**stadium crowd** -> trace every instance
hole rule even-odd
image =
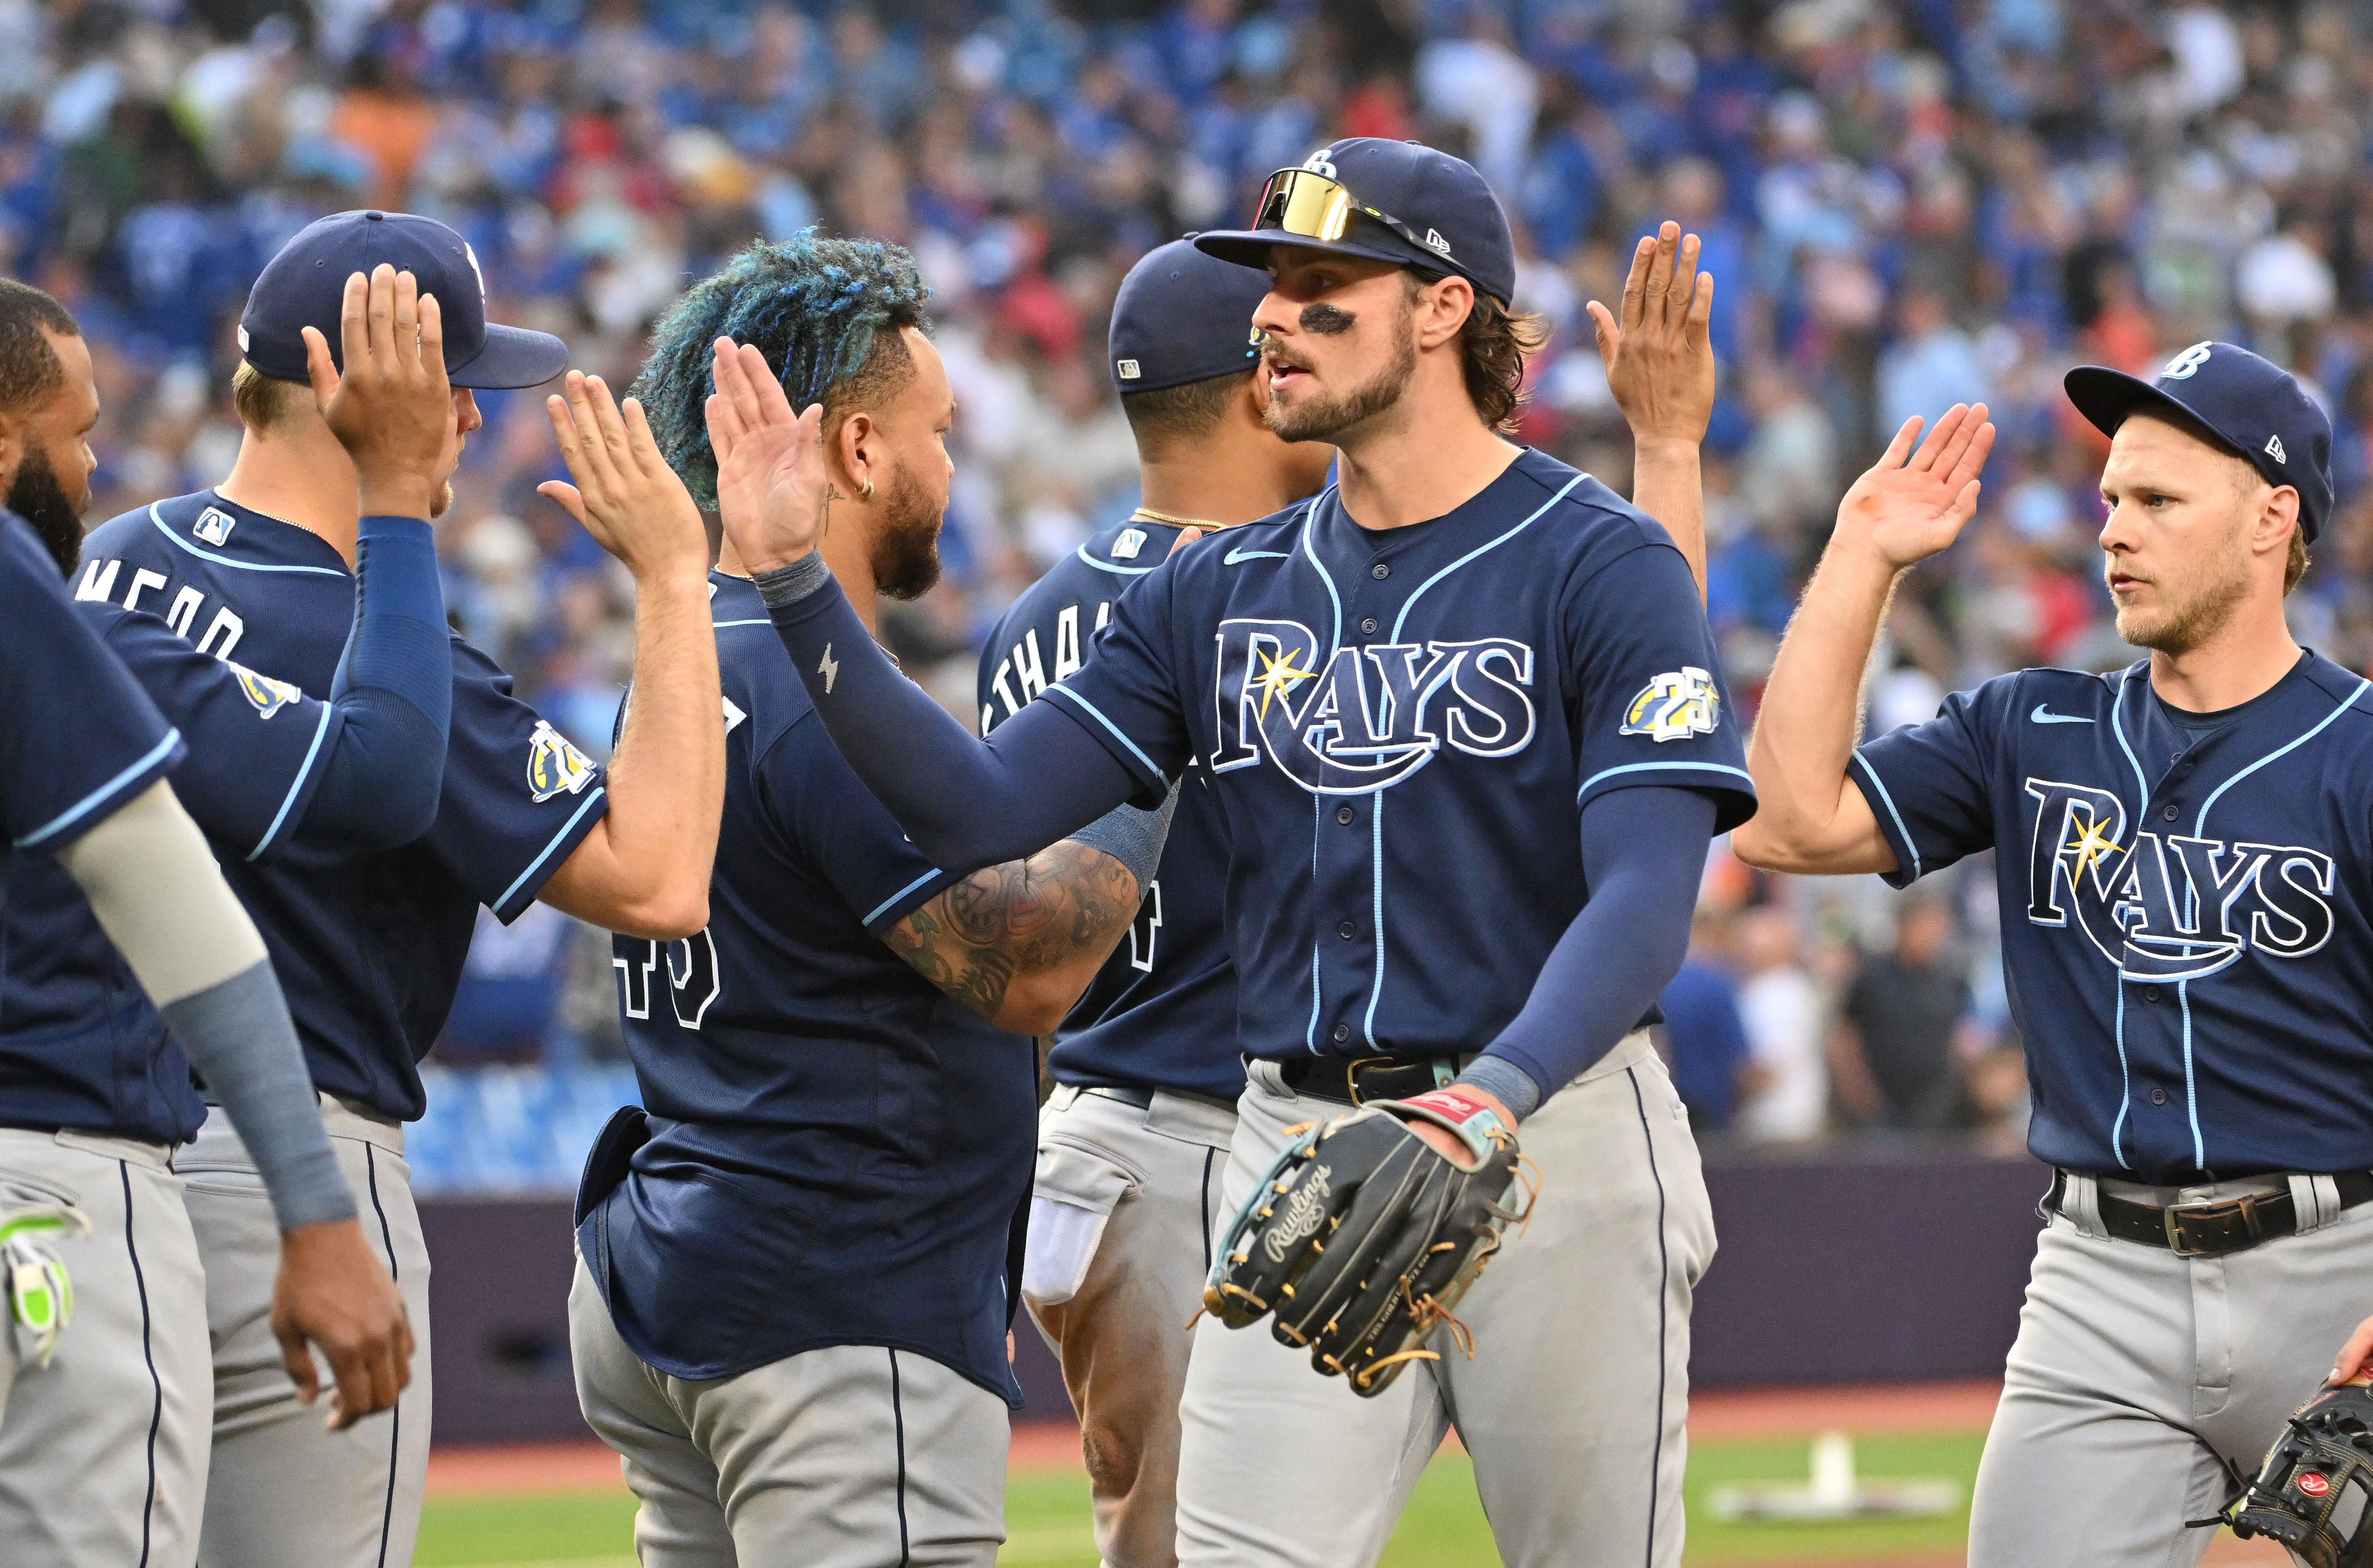
[[[977,641],[1021,587],[1134,500],[1134,451],[1102,362],[1105,316],[1122,273],[1157,242],[1241,217],[1267,174],[1344,134],[1420,138],[1473,159],[1517,220],[1520,300],[1555,328],[1531,373],[1520,436],[1628,489],[1628,439],[1592,345],[1584,300],[1613,297],[1632,237],[1670,216],[1704,236],[1724,390],[1707,444],[1711,606],[1742,722],[1842,487],[1906,415],[1985,398],[2004,433],[1978,522],[1900,594],[1870,690],[1876,729],[1928,717],[1941,695],[2015,665],[2122,665],[2093,544],[2101,443],[2059,395],[2063,369],[2089,360],[2137,370],[2201,338],[2238,340],[2303,373],[2332,415],[2341,509],[2293,605],[2300,639],[2355,669],[2373,661],[2373,19],[2360,5],[2053,0],[888,0],[789,5],[713,0],[0,0],[0,269],[42,285],[77,312],[94,349],[104,404],[93,521],[225,474],[240,434],[228,394],[240,304],[260,263],[315,215],[368,205],[431,213],[469,236],[498,318],[564,335],[578,365],[626,383],[656,311],[749,239],[821,228],[898,239],[919,258],[960,408],[942,586],[884,624],[907,669],[964,712]],[[1672,996],[1671,1047],[1708,1132],[1793,1142],[1843,1126],[2016,1132],[2022,1097],[1984,899],[1966,878],[1907,901],[1874,883],[1773,884],[1715,855],[1695,962]],[[533,485],[559,471],[537,395],[490,394],[439,534],[457,618],[581,744],[604,749],[630,651],[625,577]],[[441,1056],[456,1067],[614,1058],[607,944],[541,908],[508,932],[488,923]],[[457,1154],[453,1181],[535,1185],[538,1158],[492,1168]]]

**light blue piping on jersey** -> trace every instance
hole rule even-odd
[[[1088,699],[1058,682],[1045,688],[1041,695],[1060,695],[1078,706],[1092,717],[1125,746],[1151,775],[1167,784],[1168,777],[1145,753]]]
[[[938,868],[933,868],[894,894],[861,919],[860,925],[869,926],[900,900],[933,879],[943,874]]]
[[[2188,1118],[2193,1143],[2196,1167],[2206,1172],[2204,1144],[2198,1117],[2196,1088],[2193,1068],[2192,1030],[2188,998],[2188,981],[2180,981],[2177,987],[2182,1019],[2182,1055],[2185,1077]]]
[[[552,854],[565,837],[606,792],[605,789],[598,787],[555,835],[543,850],[520,874],[490,907],[499,916],[500,912]]]
[[[1312,953],[1312,984],[1313,1006],[1305,1035],[1306,1048],[1313,1057],[1321,1053],[1315,1035],[1322,1009],[1320,943],[1315,930]],[[1323,797],[1314,792],[1312,796],[1314,811],[1314,833],[1312,863],[1314,901],[1316,897],[1319,876],[1319,850],[1320,836],[1323,831]]]
[[[321,704],[321,712],[315,732],[301,766],[265,834],[245,859],[251,863],[260,858],[275,840],[304,784],[320,752],[333,712],[333,705]]]
[[[1385,790],[1380,787],[1373,796],[1372,831],[1373,916],[1374,926],[1374,968],[1371,997],[1366,1010],[1363,1027],[1367,1044],[1372,1049],[1378,1048],[1374,1031],[1374,1019],[1385,981],[1385,936],[1384,914],[1384,872],[1382,834],[1382,822]]]
[[[2112,705],[2112,728],[2121,748],[2133,771],[2140,792],[2136,805],[2134,821],[2138,827],[2147,809],[2151,789],[2123,731],[2122,711],[2124,693],[2133,673],[2130,670],[2122,674],[2118,695]]]
[[[2373,685],[2373,680],[2362,679],[2342,702],[2315,725],[2287,743],[2269,753],[2231,775],[2214,790],[2203,805],[2195,820],[2194,837],[2204,837],[2208,812],[2225,791],[2245,778],[2309,741],[2331,724]]]
[[[1301,537],[1301,547],[1326,586],[1333,607],[1333,624],[1330,637],[1328,662],[1340,649],[1342,631],[1342,608],[1339,595],[1327,569],[1316,556],[1311,537],[1317,510],[1328,497],[1337,494],[1337,487],[1331,485],[1305,509]]]
[[[1422,594],[1448,575],[1523,532],[1565,497],[1587,474],[1579,473],[1532,513],[1505,532],[1449,563],[1422,582],[1404,603],[1393,627],[1392,639],[1397,643],[1409,614]]]
[[[2124,979],[2122,973],[2116,989],[2114,1036],[2121,1070],[2122,1094],[2117,1115],[2112,1126],[2112,1152],[2121,1168],[2131,1168],[2122,1153],[2122,1132],[2132,1097],[2127,1057],[2122,1036]]]
[[[1905,846],[1911,852],[1912,860],[1911,872],[1914,881],[1923,874],[1920,853],[1887,787],[1859,749],[1851,754],[1851,761],[1859,766],[1878,793]]]
[[[113,793],[164,757],[181,739],[179,729],[170,729],[162,739],[146,754],[42,826],[14,841],[16,848],[32,848],[61,832],[108,801]]]
[[[1586,778],[1577,791],[1577,804],[1592,787],[1602,779],[1618,775],[1643,771],[1682,770],[1729,774],[1752,782],[1751,776],[1745,770],[1731,766],[1692,761],[1668,761],[1624,765],[1605,769]]]
[[[158,509],[162,502],[152,502],[147,509],[151,522],[175,546],[196,556],[238,569],[263,572],[306,574],[350,578],[352,574],[340,568],[286,564],[249,563],[201,548],[182,539],[162,519]]]
[[[731,627],[766,626],[772,626],[771,620],[765,618],[730,620],[713,623],[714,629],[723,629]]]
[[[2122,966],[2117,984],[2114,1037],[2121,1068],[2121,1095],[2119,1111],[2112,1127],[2112,1152],[2122,1168],[2131,1168],[2122,1154],[2122,1131],[2132,1100],[2130,1068],[2122,1036],[2124,977]],[[2122,703],[2132,674],[2131,669],[2122,673],[2111,713],[2113,732],[2136,778],[2139,793],[2133,822],[2138,834],[2147,808],[2151,789],[2122,727]],[[2188,1007],[2186,1014],[2187,1088],[2188,1094],[2192,1077],[2189,1071]]]

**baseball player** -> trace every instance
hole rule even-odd
[[[0,358],[18,381],[0,390],[7,497],[31,521],[5,522],[12,701],[5,762],[11,848],[0,894],[0,1252],[16,1329],[0,1348],[0,1531],[12,1563],[193,1562],[205,1488],[212,1380],[204,1322],[186,1307],[205,1288],[172,1153],[205,1119],[192,1065],[249,1140],[282,1237],[272,1326],[300,1400],[315,1397],[314,1340],[336,1376],[333,1429],[392,1405],[408,1376],[411,1345],[401,1296],[363,1236],[263,947],[192,822],[246,839],[259,857],[303,841],[368,841],[364,800],[385,800],[398,823],[432,809],[445,737],[441,685],[425,711],[408,696],[403,666],[428,652],[445,684],[440,596],[426,509],[448,400],[419,346],[366,340],[363,279],[348,284],[348,378],[317,378],[328,421],[353,451],[367,511],[368,568],[345,673],[329,704],[194,652],[152,614],[66,599],[91,461],[84,438],[99,409],[89,357],[71,316],[38,289],[0,282]],[[380,279],[380,325],[392,317],[398,280]],[[437,344],[434,300],[423,302],[424,342]],[[172,769],[190,813],[159,776]]]
[[[1198,249],[1268,267],[1273,283],[1257,311],[1272,430],[1337,446],[1339,481],[1314,502],[1176,554],[1122,597],[1087,663],[979,742],[903,690],[813,551],[823,479],[789,437],[762,521],[726,525],[839,750],[934,864],[995,862],[1125,802],[1154,800],[1195,761],[1214,781],[1231,847],[1224,909],[1238,989],[1237,1042],[1252,1060],[1221,1196],[1243,1205],[1299,1125],[1384,1101],[1428,1146],[1426,1181],[1505,1157],[1518,1123],[1540,1179],[1531,1224],[1403,1375],[1362,1400],[1271,1338],[1200,1324],[1185,1386],[1178,1550],[1183,1562],[1371,1563],[1455,1410],[1504,1559],[1520,1563],[1677,1562],[1689,1297],[1713,1244],[1695,1148],[1641,1023],[1680,959],[1707,840],[1753,804],[1689,565],[1661,526],[1584,474],[1502,439],[1530,334],[1508,313],[1514,248],[1497,199],[1467,164],[1414,144],[1353,138],[1271,178],[1251,230],[1199,236]]]
[[[572,1348],[586,1419],[625,1458],[643,1563],[990,1564],[1001,1539],[1010,1405],[1020,1401],[1007,1359],[1009,1228],[1028,1188],[1035,1036],[1051,1032],[1136,914],[1167,813],[1137,813],[1016,862],[965,875],[938,869],[909,842],[839,757],[774,638],[759,590],[729,544],[710,581],[728,724],[724,826],[707,929],[679,943],[617,939],[625,1030],[647,1110],[622,1110],[596,1146],[579,1200],[580,1267],[571,1296]],[[926,291],[898,246],[808,238],[754,247],[688,294],[660,326],[639,382],[663,447],[698,495],[738,521],[764,493],[766,452],[740,443],[750,375],[785,397],[769,366],[785,366],[832,473],[830,568],[859,604],[869,649],[876,598],[911,599],[931,587],[952,470],[942,441],[954,415],[948,378],[923,331]],[[711,357],[726,329],[756,341]]]
[[[1226,829],[1210,778],[1191,763],[1162,860],[1129,933],[1074,1009],[1046,1062],[1058,1086],[1042,1112],[1023,1299],[1058,1352],[1081,1430],[1104,1561],[1122,1568],[1175,1562],[1178,1409],[1192,1338],[1178,1328],[1195,1314],[1210,1265],[1214,1209],[1245,1071],[1234,1043],[1235,991],[1222,910]],[[1114,307],[1109,356],[1116,386],[1140,447],[1142,504],[1126,521],[1093,537],[1017,600],[988,640],[979,672],[983,734],[1081,665],[1120,594],[1187,539],[1282,511],[1322,487],[1334,452],[1324,441],[1285,442],[1266,425],[1268,387],[1245,329],[1269,287],[1265,276],[1175,241],[1147,254],[1125,279]],[[1678,265],[1693,276],[1696,244],[1670,226],[1638,250],[1625,295],[1630,333],[1607,318],[1619,392],[1636,404],[1636,389],[1711,371],[1711,356],[1689,358],[1683,378],[1642,372],[1666,319],[1643,320],[1652,277],[1661,302]],[[1642,509],[1678,509],[1672,531],[1703,536],[1696,451],[1684,415],[1681,439],[1641,442],[1637,471]]]
[[[705,635],[707,540],[689,498],[658,457],[632,405],[623,418],[601,384],[574,375],[547,406],[576,485],[545,485],[637,576],[637,696],[606,773],[509,691],[508,677],[464,640],[450,638],[450,731],[433,826],[396,849],[305,847],[251,862],[251,842],[212,837],[226,875],[257,921],[284,987],[343,1171],[365,1208],[365,1225],[402,1288],[416,1342],[412,1381],[392,1420],[353,1433],[328,1433],[302,1415],[268,1330],[271,1216],[256,1192],[251,1151],[216,1116],[180,1159],[204,1265],[215,1363],[215,1444],[200,1560],[213,1568],[319,1568],[410,1561],[425,1477],[429,1425],[427,1260],[403,1159],[403,1124],[423,1110],[416,1067],[449,1010],[480,903],[508,921],[537,897],[609,928],[666,941],[700,929],[721,783],[723,735],[712,643]],[[321,219],[294,238],[257,280],[241,323],[245,358],[233,390],[246,429],[238,465],[218,487],[130,512],[93,531],[78,592],[164,612],[194,646],[308,694],[333,690],[353,618],[357,509],[355,468],[306,391],[305,330],[339,320],[342,278],[385,263],[411,273],[441,307],[443,361],[452,389],[433,510],[450,494],[441,482],[479,418],[469,388],[532,385],[558,372],[566,350],[556,338],[486,323],[477,271],[462,240],[444,226],[400,213],[354,212]]]
[[[1879,619],[1900,571],[1947,546],[1972,513],[1992,431],[1981,407],[1949,411],[1915,452],[1916,419],[1852,490],[1771,676],[1751,755],[1765,810],[1735,841],[1744,860],[1775,870],[1879,872],[1899,887],[1981,850],[1994,849],[2005,974],[2034,1090],[2029,1148],[2055,1169],[2025,1305],[1975,1491],[1970,1559],[1976,1565],[2190,1563],[2211,1532],[2191,1528],[2238,1490],[2358,1316],[2341,1281],[2373,1269],[2373,1041],[2366,1027],[2372,858],[2357,781],[2373,764],[2373,685],[2293,642],[2283,605],[2332,507],[2330,424],[2293,377],[2245,349],[2213,341],[2184,349],[2150,382],[2097,367],[2071,370],[2064,385],[2077,410],[2113,439],[2102,477],[2104,569],[2121,636],[2149,657],[2114,673],[2023,670],[1948,697],[1935,719],[1856,746],[1856,693]]]

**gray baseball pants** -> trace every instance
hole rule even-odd
[[[2289,1178],[2299,1213],[2323,1221],[2313,1229],[2222,1258],[2186,1258],[2105,1235],[2095,1206],[2097,1188],[2155,1204],[2227,1199],[2272,1188],[2280,1176],[2168,1190],[2081,1177],[2041,1233],[2019,1326],[1975,1487],[1970,1552],[1970,1568],[2183,1568],[2198,1561],[2215,1531],[2184,1527],[2216,1511],[2239,1488],[2227,1463],[2244,1476],[2253,1474],[2290,1411],[2320,1387],[2339,1348],[2366,1312],[2373,1274],[2373,1203],[2340,1211],[2326,1179]]]
[[[1226,1218],[1218,1192],[1237,1117],[1232,1108],[1193,1096],[1156,1091],[1146,1107],[1064,1085],[1042,1110],[1023,1299],[1061,1361],[1067,1389],[1081,1420],[1082,1449],[1091,1482],[1098,1549],[1107,1568],[1168,1568],[1175,1562],[1175,1503],[1180,1433],[1178,1410],[1194,1337],[1189,1330],[1210,1265],[1211,1229]]]
[[[364,1235],[391,1270],[403,1295],[415,1342],[411,1381],[393,1410],[368,1416],[342,1433],[326,1430],[326,1390],[334,1386],[325,1363],[316,1358],[324,1395],[310,1407],[298,1404],[269,1320],[281,1245],[277,1221],[252,1162],[219,1106],[179,1157],[205,1276],[205,1300],[214,1356],[214,1449],[199,1559],[205,1568],[407,1568],[413,1560],[426,1481],[431,1418],[428,1258],[410,1189],[401,1127],[323,1095],[323,1122],[357,1200]]]
[[[635,1545],[642,1568],[992,1568],[1001,1541],[1011,1416],[1004,1400],[925,1355],[874,1346],[836,1346],[802,1352],[730,1378],[697,1382],[670,1376],[640,1360],[617,1334],[606,1305],[580,1258],[569,1298],[572,1352],[581,1410],[597,1434],[621,1455],[625,1480],[638,1500]]]
[[[1306,1352],[1276,1342],[1266,1320],[1234,1331],[1208,1317],[1199,1323],[1186,1385],[1178,1504],[1180,1561],[1191,1568],[1365,1568],[1377,1561],[1423,1468],[1454,1426],[1469,1454],[1502,1560],[1514,1568],[1670,1568],[1681,1560],[1689,1315],[1693,1288],[1715,1251],[1711,1211],[1685,1112],[1644,1033],[1634,1034],[1525,1121],[1519,1146],[1537,1166],[1541,1189],[1529,1225],[1508,1241],[1457,1310],[1476,1342],[1468,1361],[1443,1330],[1429,1344],[1443,1359],[1416,1364],[1372,1399],[1313,1371]],[[1288,1126],[1343,1113],[1341,1105],[1292,1095],[1269,1063],[1253,1064],[1223,1183],[1224,1214],[1232,1216],[1285,1144]]]
[[[53,1242],[72,1281],[75,1311],[46,1367],[32,1356],[0,1304],[0,1559],[14,1568],[183,1568],[195,1562],[207,1475],[211,1377],[202,1305],[205,1286],[179,1180],[163,1146],[68,1131],[0,1129],[0,1211],[53,1205],[76,1208],[92,1223],[89,1235]]]

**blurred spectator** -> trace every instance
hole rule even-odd
[[[1829,1060],[1841,1101],[1858,1121],[1908,1130],[1935,1131],[1960,1127],[1968,1121],[1968,1096],[1954,1052],[1956,1027],[1970,1002],[1967,965],[1952,952],[1953,922],[1951,907],[1939,895],[1916,889],[1899,901],[1893,950],[1865,954],[1845,993],[1830,1039]]]
[[[1665,1052],[1677,1092],[1689,1113],[1692,1129],[1701,1136],[1725,1129],[1732,1121],[1740,1079],[1748,1059],[1748,1043],[1741,1024],[1736,984],[1722,963],[1723,917],[1701,908],[1693,923],[1689,954],[1658,1000],[1664,1020]]]
[[[1743,1080],[1747,1088],[1736,1125],[1742,1136],[1755,1142],[1794,1142],[1816,1138],[1825,1129],[1829,1083],[1824,1059],[1824,1010],[1818,985],[1799,960],[1797,929],[1792,913],[1780,906],[1769,905],[1741,912],[1734,924],[1731,940],[1738,975],[1737,1011],[1749,1051]]]
[[[1899,338],[1880,357],[1877,373],[1878,426],[1875,435],[1881,445],[1891,439],[1906,419],[1920,415],[1932,426],[1937,415],[1957,403],[1974,404],[1992,400],[1991,381],[1973,341],[1952,322],[1944,298],[1925,287],[1909,289],[1898,309]]]

